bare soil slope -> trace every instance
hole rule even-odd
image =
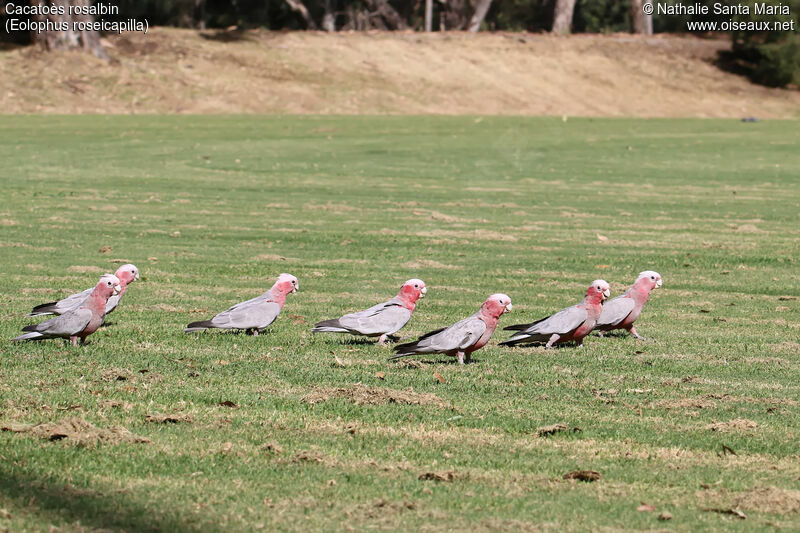
[[[0,51],[0,102],[4,113],[164,113],[487,114],[673,117],[800,117],[800,91],[766,89],[713,66],[717,51],[728,46],[725,41],[666,36],[640,38],[628,35],[559,37],[524,34],[454,34],[377,33],[373,34],[273,33],[261,31],[215,34],[157,27],[147,35],[133,33],[109,38],[106,45],[114,61],[106,63],[81,53],[48,54],[31,47]]]

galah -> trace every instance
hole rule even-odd
[[[41,323],[24,327],[23,331],[29,332],[12,339],[13,341],[34,340],[41,340],[53,338],[69,338],[74,346],[78,344],[78,337],[83,344],[87,336],[91,335],[102,325],[108,300],[122,290],[120,281],[115,275],[107,274],[102,276],[87,298],[76,308],[65,312],[61,315]]]
[[[546,342],[545,348],[551,348],[553,344],[574,341],[581,347],[584,337],[592,331],[602,311],[602,302],[610,296],[610,286],[605,280],[595,280],[588,288],[584,299],[581,303],[564,309],[550,316],[528,324],[522,324],[506,327],[505,330],[519,331],[500,345],[515,345],[521,343],[535,343]]]
[[[490,296],[476,313],[450,326],[427,333],[414,342],[402,344],[395,347],[396,354],[392,359],[419,354],[443,354],[457,357],[460,365],[470,361],[471,353],[481,348],[488,342],[497,326],[499,317],[503,314],[512,310],[511,298],[505,294],[498,293]]]
[[[311,332],[323,332],[346,333],[371,337],[379,337],[378,344],[384,344],[389,336],[400,330],[410,319],[415,309],[416,302],[419,298],[423,298],[427,292],[426,284],[421,279],[410,279],[403,284],[398,294],[388,301],[378,304],[365,310],[344,315],[340,318],[322,321],[315,325]]]
[[[201,331],[208,329],[230,329],[245,330],[248,334],[256,335],[271,324],[279,315],[285,302],[287,294],[296,292],[299,288],[299,282],[295,276],[283,273],[278,278],[270,290],[255,298],[237,304],[207,320],[190,323],[185,329],[186,333]]]
[[[654,271],[642,271],[634,284],[623,294],[610,300],[603,304],[602,312],[595,327],[602,337],[603,332],[618,329],[624,329],[628,331],[637,339],[643,339],[636,330],[634,325],[648,299],[650,292],[662,286],[662,279],[660,274]]]
[[[36,306],[27,316],[39,316],[52,314],[61,315],[80,306],[92,292],[95,288],[90,288],[81,292],[73,294],[61,300],[47,303]],[[118,306],[127,289],[127,285],[140,278],[138,267],[132,264],[126,264],[119,267],[114,275],[119,279],[121,289],[119,293],[109,298],[106,307],[105,313],[109,314]]]

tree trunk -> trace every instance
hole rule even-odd
[[[477,6],[475,7],[475,11],[468,25],[468,31],[475,33],[479,31],[482,23],[486,16],[491,6],[492,0],[478,0]]]
[[[556,0],[552,29],[552,33],[565,35],[571,32],[572,21],[576,0]]]
[[[333,13],[332,6],[332,0],[324,0],[324,13],[321,26],[324,31],[329,32],[335,32],[335,17]]]
[[[307,28],[311,30],[316,30],[317,26],[310,14],[308,10],[301,0],[285,0],[286,2],[292,10],[301,16],[305,23]]]
[[[195,10],[194,19],[195,17],[196,25],[197,29],[202,30],[206,30],[205,11],[205,6],[206,0],[195,0],[194,4]]]
[[[390,29],[399,30],[404,30],[408,27],[405,21],[393,7],[388,2],[388,0],[367,0],[367,4],[371,10],[382,18]]]
[[[38,43],[48,50],[59,50],[80,49],[93,53],[96,57],[106,60],[110,59],[101,44],[98,32],[93,30],[81,31],[74,28],[73,23],[78,22],[93,22],[93,15],[70,15],[69,6],[90,6],[90,0],[40,0],[39,5],[60,6],[64,9],[64,15],[36,15],[32,18],[38,22],[51,22],[58,25],[65,26],[61,31],[52,31],[32,32],[32,41]]]
[[[631,17],[634,33],[646,35],[652,35],[653,31],[652,14],[652,9],[649,15],[644,12],[643,7],[646,3],[652,5],[652,0],[631,0],[630,4],[631,12]]]
[[[433,14],[433,0],[425,0],[425,32],[432,32]]]

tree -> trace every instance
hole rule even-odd
[[[565,35],[571,32],[572,21],[576,0],[556,0],[553,19],[552,32],[553,33]]]
[[[631,12],[631,17],[634,33],[646,35],[652,35],[653,31],[652,10],[650,10],[650,14],[646,14],[643,8],[645,4],[652,6],[652,0],[631,0],[630,4]]]
[[[324,0],[324,13],[321,26],[324,31],[331,32],[335,32],[335,16],[333,13],[331,4],[332,0]]]
[[[480,27],[488,12],[492,4],[492,0],[477,0],[477,4],[475,8],[475,12],[470,20],[467,30],[474,33],[479,31]]]
[[[424,29],[425,32],[432,32],[433,7],[433,0],[425,0],[425,6]]]
[[[303,0],[285,0],[289,7],[302,18],[305,23],[307,28],[311,30],[316,30],[317,26],[310,14],[308,10],[302,1]]]
[[[94,30],[81,30],[76,28],[74,23],[93,22],[93,15],[79,15],[70,13],[70,7],[86,8],[90,6],[90,0],[39,0],[38,5],[50,7],[49,12],[58,14],[34,15],[34,21],[44,23],[50,22],[60,28],[38,32],[32,32],[31,39],[48,50],[60,50],[79,49],[93,53],[96,57],[107,60],[108,56],[100,41],[99,33]]]
[[[385,21],[387,28],[395,30],[404,30],[408,27],[405,20],[400,15],[389,3],[388,0],[367,0],[367,5],[373,12],[373,13],[378,15]]]

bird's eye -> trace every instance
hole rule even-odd
[[[414,288],[418,288],[418,285],[416,284],[415,283]]]
[[[653,276],[650,277],[652,278],[650,279],[655,280],[655,277]]]
[[[296,281],[292,280],[292,282],[291,282],[293,285],[296,284]]]

